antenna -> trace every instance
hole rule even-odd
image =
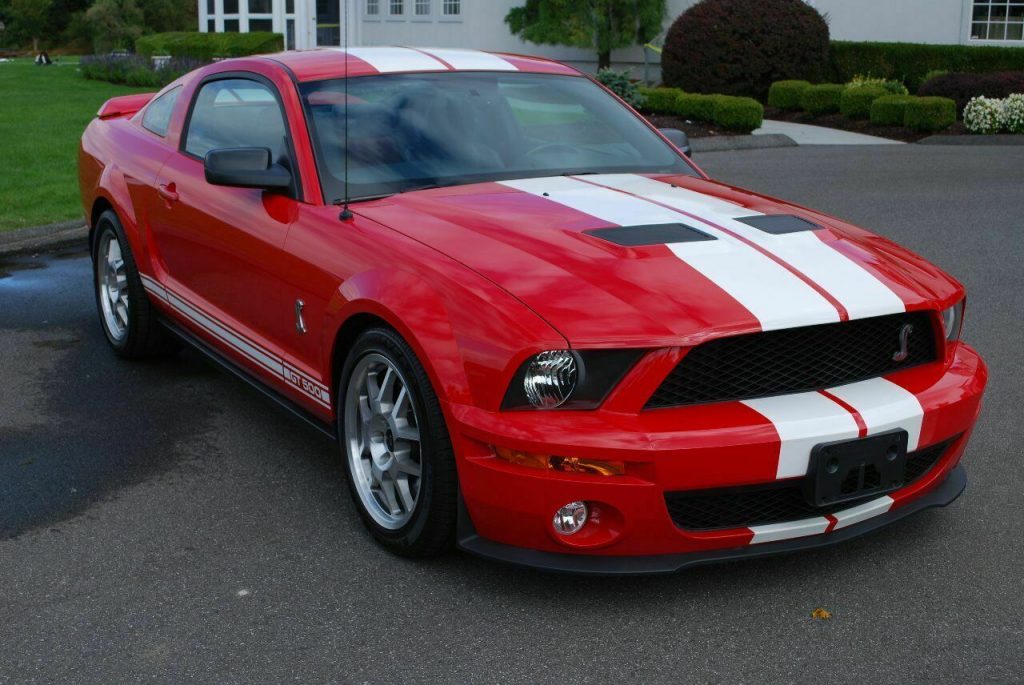
[[[349,31],[348,0],[344,0],[343,7],[343,22],[342,26],[344,53],[344,103],[343,107],[344,125],[343,137],[344,143],[343,177],[344,193],[343,207],[338,219],[345,221],[351,221],[354,216],[349,207],[350,194],[349,185],[349,70],[348,35]]]

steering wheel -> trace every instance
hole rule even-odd
[[[573,153],[578,152],[578,148],[569,144],[560,142],[546,142],[531,149],[524,154],[528,157],[546,151],[551,150],[555,151],[561,149]]]

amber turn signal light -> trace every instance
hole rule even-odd
[[[533,453],[501,447],[494,447],[494,451],[497,457],[510,463],[533,468],[557,471],[607,476],[623,475],[625,471],[625,462],[596,460],[585,458],[556,456]]]

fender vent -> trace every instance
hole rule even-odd
[[[621,246],[632,247],[676,243],[706,241],[715,240],[715,238],[697,229],[681,223],[642,225],[586,230],[586,234]]]

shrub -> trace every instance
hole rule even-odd
[[[956,104],[952,99],[937,97],[918,97],[907,104],[905,112],[904,125],[919,132],[934,132],[943,130],[956,122],[957,118]]]
[[[283,39],[281,34],[266,32],[230,33],[169,32],[149,35],[138,38],[135,42],[136,52],[143,56],[163,55],[209,61],[216,57],[235,57],[279,51],[283,49]]]
[[[610,68],[605,68],[598,71],[597,80],[634,108],[641,108],[644,104],[644,97],[637,86],[630,80],[628,71],[617,71]]]
[[[720,128],[748,133],[760,127],[763,121],[764,109],[760,102],[751,98],[722,95],[715,95],[713,99],[713,123]]]
[[[678,97],[684,93],[681,90],[672,88],[640,88],[639,90],[644,99],[643,110],[656,114],[677,114],[679,109],[678,102]]]
[[[683,13],[668,30],[662,55],[662,74],[666,85],[692,92],[752,96],[763,100],[773,82],[788,79],[820,80],[826,66],[828,50],[828,25],[817,11],[801,0],[702,0]]]
[[[174,58],[157,70],[153,68],[151,60],[141,57],[86,56],[81,58],[79,67],[85,79],[107,81],[113,83],[144,87],[160,88],[203,64],[198,60]]]
[[[886,95],[875,100],[871,103],[870,114],[870,122],[875,125],[888,126],[903,126],[905,118],[905,112],[907,105],[916,98],[909,95]]]
[[[947,97],[956,101],[958,112],[962,113],[969,100],[977,96],[984,96],[990,98],[1004,98],[1013,93],[1024,92],[1024,71],[1016,72],[1001,72],[981,74],[965,73],[950,73],[934,77],[922,85],[919,91],[919,95]]]
[[[1024,49],[1009,47],[954,45],[931,45],[907,43],[885,43],[834,41],[830,44],[827,78],[834,81],[846,83],[858,74],[870,74],[876,77],[901,80],[913,91],[917,91],[929,71],[940,70],[963,72],[989,72],[1015,70],[1024,70]]]
[[[1004,128],[1006,121],[1005,101],[979,96],[970,100],[964,110],[963,117],[965,126],[971,133],[980,134],[994,134],[999,132]]]
[[[800,109],[801,98],[804,91],[811,85],[808,81],[802,80],[785,80],[783,81],[777,81],[771,85],[768,94],[768,105],[783,110],[795,110]]]
[[[905,85],[900,81],[893,79],[876,78],[869,76],[856,75],[847,83],[847,87],[851,88],[865,86],[874,86],[883,88],[889,95],[908,95],[909,92]]]
[[[811,114],[818,115],[836,112],[840,111],[842,96],[846,86],[838,84],[818,84],[805,89],[801,99],[801,108]]]
[[[715,100],[715,96],[699,94],[683,93],[677,97],[678,114],[684,118],[694,121],[705,122],[710,122],[714,120]]]
[[[853,119],[864,119],[870,116],[872,103],[879,98],[887,96],[889,91],[879,86],[867,85],[846,87],[841,95],[840,110],[844,116]]]
[[[1024,94],[1017,93],[1009,95],[1004,102],[1004,126],[1010,133],[1019,134],[1024,134]]]

